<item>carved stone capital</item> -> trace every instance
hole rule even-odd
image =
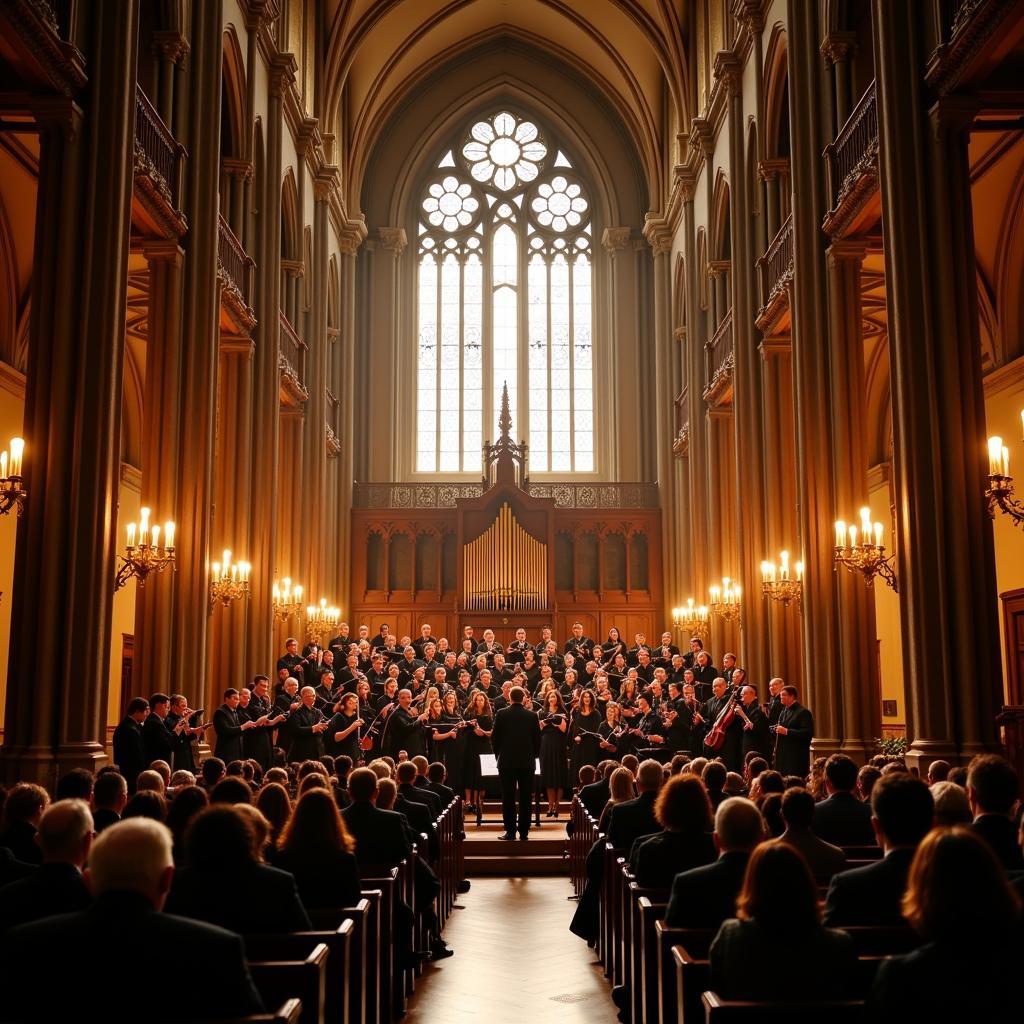
[[[342,223],[338,232],[340,249],[343,254],[354,256],[366,238],[368,233],[365,220],[361,218],[355,219],[347,218]]]
[[[758,34],[763,31],[765,23],[765,9],[768,5],[762,0],[735,0],[732,9],[733,15],[753,34]]]
[[[407,236],[404,228],[398,227],[381,227],[376,230],[380,246],[391,252],[396,259],[401,256],[407,246]]]
[[[692,119],[689,140],[690,145],[698,154],[702,158],[706,160],[711,158],[714,150],[715,136],[714,126],[709,119],[702,117],[696,117]]]
[[[854,32],[829,32],[822,41],[820,47],[820,52],[827,64],[837,64],[850,58],[856,52],[856,36]]]
[[[274,97],[280,99],[296,83],[297,64],[293,55],[289,53],[283,53],[275,56],[271,63],[269,71],[269,92]]]
[[[742,83],[743,62],[733,50],[720,50],[715,55],[713,65],[713,74],[715,79],[723,82],[730,97],[734,98],[739,95]]]
[[[629,227],[612,227],[610,228],[605,228],[602,234],[601,243],[612,258],[620,251],[625,249],[629,242],[632,229]]]
[[[182,64],[190,52],[190,44],[186,37],[178,31],[174,29],[154,32],[152,38],[152,50],[156,56],[165,58],[175,64]]]
[[[643,235],[650,247],[654,256],[664,255],[671,252],[673,239],[673,234],[666,219],[660,215],[648,213],[645,220]]]
[[[855,237],[833,239],[826,251],[827,262],[829,267],[835,267],[842,263],[854,263],[860,266],[871,247],[868,240]]]
[[[313,179],[314,197],[317,201],[327,201],[340,184],[340,170],[336,167],[322,169]]]

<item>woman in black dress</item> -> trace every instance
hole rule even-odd
[[[457,697],[454,691],[448,691],[445,698],[432,701],[428,711],[428,725],[432,760],[443,763],[446,769],[447,785],[457,792],[462,786],[465,746],[463,741],[462,718],[459,712]]]
[[[359,700],[357,694],[349,693],[344,695],[338,705],[339,710],[330,720],[326,734],[333,749],[329,752],[334,756],[345,755],[350,757],[354,765],[358,763],[362,753],[360,746],[360,730],[369,725],[372,718],[364,720],[359,714]]]
[[[527,649],[524,654],[524,658],[522,664],[522,670],[527,679],[530,689],[534,690],[538,685],[540,677],[540,666],[537,661],[535,653],[532,649]]]
[[[484,795],[484,787],[480,764],[480,755],[492,753],[491,736],[493,721],[490,705],[485,694],[479,690],[474,690],[464,713],[465,721],[475,723],[465,731],[468,733],[464,765],[464,784],[466,795],[467,811],[476,811],[477,825],[481,824]]]
[[[570,721],[570,731],[572,766],[573,778],[578,777],[579,768],[586,764],[596,766],[600,758],[599,738],[598,731],[601,724],[601,717],[595,705],[594,692],[586,688],[580,692],[578,706]]]
[[[540,753],[541,773],[548,800],[547,817],[558,818],[561,795],[568,786],[567,743],[568,724],[566,711],[558,690],[550,689],[545,698],[545,703],[538,715],[541,732],[541,749]]]
[[[619,745],[622,738],[622,725],[619,705],[614,702],[609,702],[604,706],[605,720],[599,725],[598,732],[601,738],[599,745],[602,757],[606,759],[621,760]]]

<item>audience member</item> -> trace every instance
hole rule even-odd
[[[782,800],[784,794],[776,793],[771,793],[760,802],[760,809],[764,819],[768,838],[776,839],[782,836],[786,829],[786,824],[782,815]]]
[[[286,787],[277,782],[268,782],[260,789],[256,799],[256,806],[271,824],[271,850],[270,859],[274,861],[274,852],[279,838],[291,815],[292,805],[288,791]]]
[[[120,820],[128,799],[126,779],[117,772],[102,772],[96,776],[93,791],[94,808],[93,812],[94,830],[98,835],[111,825]]]
[[[955,825],[969,825],[974,821],[966,790],[951,781],[946,780],[933,783],[930,788],[934,803],[935,817],[935,825],[939,827],[951,827]]]
[[[166,791],[165,781],[163,775],[158,771],[154,769],[146,769],[137,775],[136,786],[136,792],[152,792],[164,796]]]
[[[83,768],[73,768],[58,780],[54,793],[54,802],[75,799],[84,801],[88,805],[92,805],[95,781],[95,777],[91,771]]]
[[[42,863],[42,853],[35,839],[40,820],[49,803],[49,795],[43,787],[30,783],[17,783],[7,794],[3,809],[3,827],[0,833],[0,847],[6,847],[15,859],[23,863],[37,865]]]
[[[608,800],[600,814],[598,822],[598,832],[607,834],[612,807],[633,799],[636,797],[635,780],[632,772],[623,767],[616,767],[609,778],[609,793]]]
[[[968,765],[967,794],[974,820],[972,827],[989,845],[1006,870],[1024,870],[1024,855],[1018,842],[1013,813],[1020,795],[1018,777],[1012,766],[1002,757],[991,754],[976,756]]]
[[[122,819],[127,819],[141,817],[149,818],[161,823],[165,821],[167,808],[166,801],[162,794],[152,791],[138,790],[128,801],[122,814]]]
[[[854,761],[844,754],[833,754],[824,763],[824,783],[828,796],[817,805],[814,815],[813,830],[818,837],[835,846],[875,846],[875,838],[871,823],[871,808],[855,796],[858,777],[858,768]]]
[[[857,794],[860,800],[866,803],[870,806],[870,801],[873,788],[875,784],[881,776],[880,770],[876,767],[870,764],[864,766],[859,769],[857,779]]]
[[[727,798],[724,789],[727,777],[727,767],[719,761],[709,761],[702,771],[702,780],[706,788],[713,812]]]
[[[228,776],[219,781],[212,789],[209,794],[210,804],[251,804],[253,797],[252,790],[248,783],[242,777]]]
[[[612,806],[608,823],[607,838],[614,848],[629,851],[637,838],[658,832],[659,828],[654,809],[658,793],[663,783],[662,765],[657,761],[650,759],[639,764],[636,780],[638,796]]]
[[[930,762],[927,772],[927,780],[929,787],[933,787],[937,783],[947,780],[951,769],[949,762],[941,759]]]
[[[804,788],[791,788],[781,796],[781,814],[786,827],[784,833],[773,842],[789,846],[800,854],[818,884],[826,884],[837,873],[847,868],[847,857],[841,848],[825,841],[815,834],[816,805],[812,794]]]
[[[167,813],[166,824],[172,833],[174,862],[178,866],[183,865],[185,858],[185,837],[189,826],[197,814],[208,805],[208,795],[199,785],[184,786],[176,791]]]
[[[379,783],[377,774],[369,768],[360,768],[353,771],[349,780],[349,792],[353,802],[342,813],[348,832],[356,842],[355,852],[359,865],[394,866],[409,855],[412,849],[403,829],[401,815],[395,812],[377,808],[375,804]]]

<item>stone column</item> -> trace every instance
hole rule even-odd
[[[860,239],[833,240],[827,252],[830,299],[830,403],[833,450],[833,481],[836,515],[855,521],[859,508],[867,503],[866,396],[862,331],[861,267],[868,245]],[[860,576],[841,570],[838,574],[838,616],[843,735],[842,750],[861,763],[874,753],[874,738],[881,735],[880,684],[875,646],[876,623],[873,593]]]
[[[40,131],[39,178],[34,251],[32,306],[24,420],[27,506],[19,525],[15,563],[3,762],[3,778],[52,783],[58,774],[76,766],[95,768],[104,756],[111,614],[117,540],[115,533],[132,181],[131,152],[135,114],[138,2],[95,0],[81,42],[91,77],[80,107],[66,97],[40,98],[32,103]],[[53,637],[73,638],[73,651]]]
[[[149,298],[142,464],[141,505],[151,508],[155,521],[175,520],[180,538],[183,525],[179,513],[178,477],[180,432],[182,344],[181,321],[183,251],[176,241],[146,242],[142,248],[149,264]],[[145,682],[147,693],[172,691],[172,651],[175,645],[169,626],[175,601],[177,572],[167,572],[136,591],[134,677]]]
[[[816,732],[813,749],[821,755],[836,751],[841,744],[841,681],[831,669],[839,663],[833,552],[835,510],[833,504],[831,439],[827,421],[823,421],[822,406],[831,400],[827,348],[822,341],[829,333],[822,220],[828,206],[821,153],[826,143],[827,119],[824,104],[826,77],[818,48],[820,37],[816,5],[788,0],[790,95],[794,219],[793,364],[799,520],[805,570],[803,592],[804,689],[800,698],[814,713]]]
[[[998,746],[994,717],[1002,698],[998,609],[992,531],[983,500],[987,467],[968,142],[972,111],[947,98],[932,107],[919,71],[926,64],[926,9],[872,0],[879,121],[880,165],[893,407],[898,566],[911,763],[922,768],[934,758],[966,758]],[[969,686],[964,693],[952,681]]]
[[[283,96],[295,73],[294,59],[290,55],[276,59],[271,68],[266,128],[266,154],[263,180],[259,181],[255,296],[258,324],[255,335],[252,470],[253,497],[250,513],[251,560],[253,565],[249,614],[251,624],[247,648],[247,675],[270,674],[276,659],[273,638],[272,587],[277,566],[276,553],[277,511],[275,496],[278,468],[280,385],[281,372],[279,367],[281,290],[280,259]]]
[[[626,393],[638,393],[634,389],[641,385],[631,353],[622,352],[614,340],[636,330],[636,320],[630,316],[634,311],[623,297],[635,293],[634,261],[629,258],[631,228],[627,226],[616,226],[603,229],[601,243],[609,257],[607,264],[607,300],[606,311],[610,361],[609,379],[622,382],[620,374],[629,379],[628,385],[621,385]],[[609,467],[610,471],[617,474],[624,472],[624,466],[639,468],[643,459],[638,431],[635,426],[629,431],[621,429],[622,424],[616,410],[617,404],[613,402],[608,406],[614,419],[610,433],[612,441],[612,456]],[[639,478],[628,474],[627,479]]]
[[[731,505],[737,499],[732,492],[736,461],[734,411],[731,406],[708,406],[707,411],[708,458],[706,465],[707,475],[707,493],[711,496],[710,503],[704,512],[707,523],[707,539],[710,556],[710,584],[721,586],[722,577],[729,576],[741,583],[734,575],[734,567],[738,564],[736,552],[736,519]],[[727,650],[738,654],[739,627],[736,622],[726,623],[716,616],[711,622],[711,641],[708,648],[716,660]],[[707,588],[695,600],[700,604],[707,603],[709,596]],[[745,604],[751,595],[745,594],[741,598]]]
[[[208,561],[211,533],[219,329],[220,284],[217,271],[219,196],[216,169],[219,163],[222,38],[222,6],[194,0],[192,22],[191,53],[183,96],[188,113],[188,132],[183,140],[188,154],[184,177],[184,211],[190,228],[184,243],[186,253],[182,299],[181,428],[179,438],[178,491],[179,528],[174,605],[169,627],[173,638],[171,679],[193,700],[204,682],[209,687],[206,706],[219,697],[224,685],[206,672],[208,612]]]

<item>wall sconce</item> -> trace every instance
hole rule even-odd
[[[897,593],[898,585],[892,562],[893,556],[886,558],[883,541],[883,528],[880,522],[872,523],[870,509],[865,507],[860,510],[861,520],[860,539],[858,543],[858,527],[853,524],[848,525],[841,520],[835,522],[836,544],[834,553],[835,571],[841,564],[852,572],[858,571],[863,575],[867,586],[873,586],[874,578],[878,576]]]
[[[5,449],[0,455],[0,515],[6,514],[16,507],[19,518],[23,513],[24,504],[27,494],[23,486],[22,465],[25,442],[21,437],[13,437],[10,442],[10,454]]]
[[[696,606],[693,597],[689,598],[685,607],[677,607],[672,609],[673,623],[674,627],[680,630],[686,635],[706,640],[709,634],[709,612],[707,606]]]
[[[125,551],[121,558],[121,564],[115,579],[115,592],[125,586],[133,576],[137,579],[139,588],[144,587],[147,578],[152,572],[160,573],[175,563],[175,525],[173,521],[165,522],[161,539],[161,529],[159,525],[150,526],[150,509],[144,506],[140,511],[139,523],[128,523],[126,530],[127,537]]]
[[[1002,437],[995,436],[988,438],[989,465],[988,486],[985,492],[989,516],[994,519],[997,508],[1009,516],[1014,524],[1024,527],[1024,504],[1013,498],[1014,491],[1012,478],[1009,474],[1009,449],[1002,444]],[[1024,429],[1024,409],[1021,413],[1022,427]]]
[[[799,606],[802,598],[802,585],[803,563],[798,561],[794,564],[795,577],[790,575],[788,551],[781,551],[779,565],[766,561],[761,562],[762,584],[762,592],[765,597],[782,602],[787,608],[792,601]]]
[[[290,578],[286,577],[281,580],[281,586],[275,581],[272,587],[272,602],[274,615],[283,622],[287,622],[291,617],[301,614],[301,600],[303,589],[301,585],[292,585]]]
[[[247,562],[233,562],[231,550],[224,550],[222,562],[214,562],[211,568],[210,595],[211,612],[215,602],[219,601],[225,608],[231,601],[248,597],[250,590],[249,577],[252,566]]]
[[[721,587],[713,586],[709,588],[710,599],[709,608],[711,614],[721,618],[727,622],[740,619],[740,607],[741,589],[738,584],[733,584],[730,578],[724,576]]]

